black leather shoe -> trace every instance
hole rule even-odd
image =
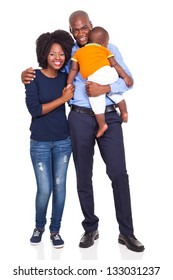
[[[118,240],[119,243],[125,245],[126,245],[126,247],[130,250],[137,252],[141,252],[144,251],[145,248],[144,247],[136,238],[135,236],[125,236],[120,234]]]
[[[90,247],[95,243],[93,242],[99,238],[99,234],[97,229],[96,231],[90,232],[85,232],[82,237],[79,244],[79,247],[83,248],[87,248]]]

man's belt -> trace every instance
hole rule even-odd
[[[92,109],[90,108],[83,107],[75,105],[71,105],[70,108],[71,106],[71,110],[79,113],[89,114],[89,115],[93,116],[95,115]],[[110,112],[116,111],[116,105],[109,105],[105,107],[105,113],[109,113]]]

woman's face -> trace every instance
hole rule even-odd
[[[51,47],[50,51],[48,55],[47,61],[48,67],[53,69],[55,70],[59,70],[64,64],[65,60],[65,56],[64,52],[62,48],[58,43],[54,43]]]

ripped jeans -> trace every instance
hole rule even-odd
[[[66,192],[66,178],[68,165],[71,153],[71,142],[70,138],[66,138],[68,139],[57,141],[40,141],[30,140],[30,153],[33,166],[35,174],[37,184],[37,188],[35,205],[36,209],[35,224],[36,228],[44,229],[47,221],[46,217],[48,205],[51,194],[52,194],[52,208],[51,219],[49,228],[51,232],[59,232],[60,229],[62,216],[65,202]]]

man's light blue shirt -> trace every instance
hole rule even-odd
[[[83,107],[91,108],[87,94],[86,95],[85,84],[86,80],[80,75],[79,71],[75,78],[74,82],[75,88],[73,100],[72,98],[69,103],[70,105],[72,104]],[[128,68],[125,64],[121,55],[117,47],[112,44],[109,43],[107,47],[114,55],[114,56],[116,60],[121,66],[128,75],[132,76]],[[119,78],[116,82],[110,85],[111,89],[111,93],[122,94],[129,89],[122,78]],[[108,97],[105,94],[106,102],[106,106],[109,105],[114,104],[112,100]],[[72,56],[76,51],[79,47],[76,42],[72,50]],[[69,72],[70,66],[71,61],[69,61],[65,68],[67,73]]]

